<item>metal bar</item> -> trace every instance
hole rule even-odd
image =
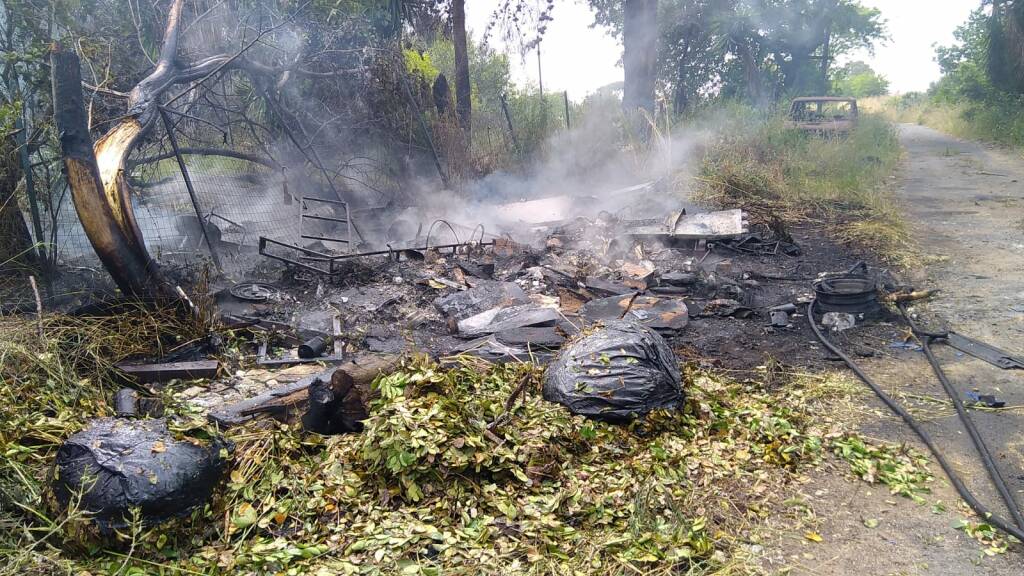
[[[334,256],[329,257],[332,261],[336,261],[360,257],[384,255],[410,250],[419,251],[442,249],[455,249],[460,247],[477,246],[494,246],[494,240],[482,243],[476,242],[471,242],[437,245],[426,247],[402,248],[397,248],[389,250],[374,251]]]
[[[311,249],[274,240],[273,239],[261,236],[259,239],[259,249],[264,251],[267,244],[273,244],[299,251],[316,256],[322,257],[325,260],[329,260],[332,256]]]
[[[339,239],[327,237],[312,235],[301,235],[301,238],[306,239],[325,241],[340,243],[348,243],[351,241],[344,239]]]
[[[301,267],[321,274],[333,276],[338,272],[333,269],[336,262],[353,258],[389,255],[409,250],[418,251],[449,249],[455,250],[461,247],[480,246],[493,246],[496,241],[478,242],[472,242],[438,245],[427,247],[403,248],[336,255],[330,255],[295,245],[285,243],[261,236],[258,245],[260,255],[283,262]],[[329,269],[325,270],[298,260],[275,254],[269,253],[266,247],[271,244],[279,246],[303,253],[299,258],[314,262],[325,262],[329,264]]]
[[[158,110],[163,121],[167,135],[176,159],[192,204],[196,214],[206,244],[211,254],[212,259],[218,271],[222,271],[219,257],[209,237],[207,230],[206,225],[193,184],[178,145],[177,139],[174,133],[174,128],[167,112],[163,106],[159,106]]]
[[[945,340],[951,347],[1002,369],[1024,368],[1024,357],[1019,357],[986,343],[970,338],[954,332],[950,332]]]
[[[337,200],[327,199],[312,197],[307,197],[303,196],[303,199],[306,201],[327,203],[334,204],[343,205],[347,205],[347,202]]]
[[[259,247],[259,254],[265,257],[296,266],[321,274],[328,275],[332,275],[330,271],[315,267],[299,261],[282,256],[270,253],[266,251],[267,238],[261,236]],[[304,250],[296,246],[292,246],[274,241],[268,241],[270,242],[298,250]]]
[[[304,215],[305,218],[342,223],[346,223],[348,221],[344,219],[309,214]]]

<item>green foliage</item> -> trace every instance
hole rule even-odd
[[[870,47],[885,36],[886,30],[879,10],[866,7],[856,0],[730,0],[725,2],[708,0],[660,0],[659,5],[659,79],[668,89],[677,112],[720,94],[731,98],[742,97],[756,104],[766,104],[771,94],[809,95],[827,93],[830,70],[821,68],[822,55],[828,59],[829,66],[840,57],[857,49]],[[589,0],[597,23],[607,27],[616,35],[621,35],[623,14],[620,2],[609,0]]]
[[[883,76],[874,71],[865,62],[855,61],[845,65],[834,72],[832,82],[832,92],[837,95],[850,96],[857,98],[880,96],[888,94],[889,81]]]
[[[410,49],[404,49],[403,54],[406,68],[410,75],[417,76],[429,83],[433,83],[440,72],[437,67],[433,64],[430,54],[425,52],[423,53]]]
[[[1006,26],[1010,26],[1011,13],[1005,16],[1006,20],[997,20],[980,7],[953,33],[956,41],[953,45],[936,47],[937,60],[943,71],[943,77],[931,87],[927,94],[914,94],[883,101],[883,112],[894,120],[923,124],[960,137],[994,142],[1017,147],[1024,146],[1024,95],[1016,93],[999,74],[998,68],[1010,65],[1006,62],[994,66],[992,57],[1009,48],[1005,45],[1006,38],[1000,37],[1001,47],[993,45],[993,34],[1004,35]],[[1007,8],[1010,13],[1024,8],[1023,1]]]
[[[892,494],[896,494],[910,498],[919,503],[926,502],[919,494],[931,492],[927,485],[934,479],[927,467],[928,458],[919,452],[908,447],[885,444],[870,443],[860,436],[851,434],[832,441],[831,446],[834,453],[850,464],[851,470],[857,477],[869,483],[881,483],[889,487]]]
[[[689,401],[683,412],[657,413],[626,427],[588,421],[541,399],[538,368],[528,365],[491,366],[477,359],[460,358],[447,368],[416,357],[374,383],[379,392],[362,435],[322,437],[264,419],[228,431],[236,447],[228,481],[214,501],[188,518],[150,528],[133,525],[119,542],[75,548],[71,526],[44,505],[47,470],[59,442],[92,416],[110,412],[104,399],[111,390],[86,380],[100,366],[153,345],[136,330],[150,331],[157,319],[132,314],[95,330],[61,317],[48,318],[40,341],[34,321],[5,321],[2,392],[8,426],[0,431],[1,522],[12,529],[0,532],[0,547],[11,571],[218,573],[403,574],[614,573],[648,572],[710,574],[740,562],[750,528],[768,517],[779,490],[819,459],[827,430],[820,426],[820,383],[797,378],[780,387],[736,381],[693,369],[686,373]],[[174,393],[195,383],[172,383],[164,396],[178,428],[211,427]],[[520,385],[524,392],[505,415],[507,400]],[[188,328],[167,324],[167,330],[189,334]]]

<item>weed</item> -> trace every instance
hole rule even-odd
[[[900,158],[900,148],[895,131],[890,123],[879,116],[862,115],[858,127],[846,137],[818,138],[787,128],[781,115],[758,119],[745,116],[747,124],[725,127],[709,149],[699,178],[704,185],[697,190],[698,201],[721,207],[741,207],[748,211],[753,222],[769,227],[779,220],[791,223],[813,222],[830,227],[839,241],[875,252],[890,263],[907,265],[914,259],[908,232],[899,207],[886,182]]]
[[[928,97],[907,98],[889,97],[877,99],[870,105],[891,121],[896,122],[924,125],[960,138],[991,142],[1018,148],[1024,147],[1024,116],[1017,101],[982,102],[950,102]],[[955,153],[947,148],[946,156]]]

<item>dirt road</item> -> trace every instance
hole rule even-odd
[[[917,312],[928,327],[947,327],[1024,356],[1024,157],[953,138],[922,126],[902,125],[899,132],[907,154],[897,181],[899,196],[928,264],[908,274],[917,287],[942,289],[940,297]],[[873,486],[841,480],[838,474],[822,471],[802,491],[825,541],[814,544],[795,534],[778,561],[795,567],[794,573],[852,575],[1016,575],[1024,572],[1024,546],[1012,546],[1006,554],[985,554],[986,547],[952,526],[970,517],[937,465],[932,466],[936,481],[922,506]],[[892,394],[912,410],[958,468],[973,491],[999,515],[1008,518],[952,408],[920,351],[894,351],[881,341],[885,354],[862,364]],[[971,411],[1017,501],[1024,504],[1024,408],[999,411]],[[996,395],[1010,407],[1024,407],[1024,370],[1001,370],[944,346],[936,346],[937,354],[962,396],[969,391]],[[865,397],[866,407],[876,413],[863,419],[865,435],[921,446],[905,426],[889,415],[873,397]],[[899,339],[899,325],[892,325],[892,342]]]

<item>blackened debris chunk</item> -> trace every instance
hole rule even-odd
[[[476,287],[435,299],[434,306],[447,317],[460,321],[480,313],[496,308],[528,303],[529,299],[523,291],[517,284],[509,282],[481,281]]]
[[[226,468],[222,452],[227,452],[227,445],[219,440],[207,443],[176,440],[167,429],[166,421],[159,419],[130,420],[105,418],[94,420],[86,429],[71,436],[58,450],[54,466],[53,487],[58,504],[65,509],[76,500],[80,510],[90,512],[100,530],[109,530],[124,527],[132,520],[132,509],[139,509],[144,524],[152,525],[172,517],[184,515],[208,500]]]
[[[471,337],[501,332],[523,327],[553,326],[562,318],[557,309],[542,306],[535,304],[526,304],[494,309],[470,317],[458,322],[457,327],[460,336]]]
[[[612,321],[597,331],[580,339],[565,347],[546,371],[542,395],[547,400],[565,405],[571,412],[591,418],[616,423],[627,422],[654,410],[679,408],[685,400],[677,359],[663,338],[653,330],[634,322]]]

